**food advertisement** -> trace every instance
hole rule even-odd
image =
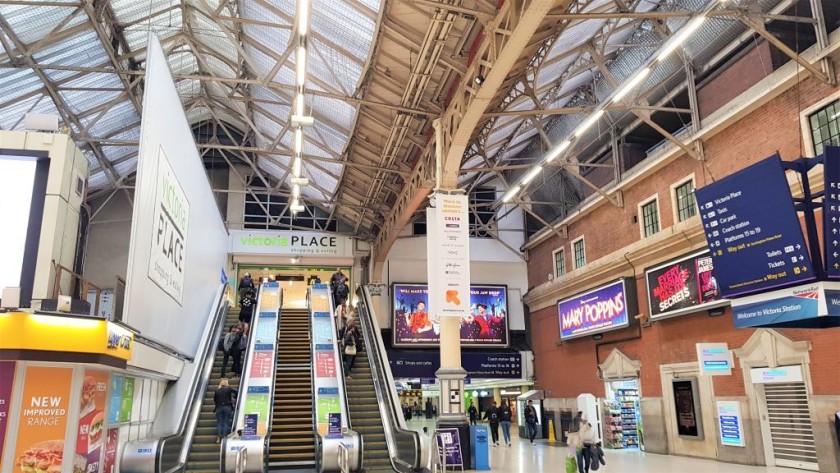
[[[470,307],[467,315],[461,318],[460,328],[461,340],[463,345],[502,347],[509,345],[507,286],[484,285],[471,285],[470,290]],[[394,284],[393,315],[394,346],[434,347],[438,345],[440,340],[440,320],[428,310],[429,297],[427,285],[413,284]]]
[[[86,370],[84,376],[81,392],[75,456],[73,460],[73,473],[99,473],[105,432],[104,428],[109,372]]]
[[[57,473],[61,471],[67,426],[73,372],[73,368],[39,367],[34,366],[26,368],[19,425],[18,426],[14,465],[12,473]]]
[[[0,465],[2,465],[2,455],[7,427],[9,410],[11,403],[12,390],[14,382],[15,370],[16,366],[15,362],[3,361],[0,364]]]

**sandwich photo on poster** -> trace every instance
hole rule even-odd
[[[67,428],[69,404],[73,372],[73,368],[65,368],[30,366],[25,371],[22,401],[12,473],[57,473],[62,471],[64,462],[65,435]]]
[[[470,285],[470,309],[467,315],[461,318],[460,325],[461,340],[464,345],[495,347],[504,347],[509,345],[509,327],[508,320],[507,287],[502,285]],[[424,284],[393,284],[393,313],[392,326],[395,346],[433,347],[438,345],[440,340],[440,322],[434,314],[428,314],[428,286]]]
[[[104,433],[105,411],[107,403],[107,394],[109,379],[109,372],[86,370],[84,377],[81,391],[75,456],[73,462],[73,473],[85,473],[98,472],[104,443]]]

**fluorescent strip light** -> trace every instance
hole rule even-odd
[[[305,108],[304,96],[302,93],[298,93],[295,100],[295,115],[298,116],[303,116],[304,114],[304,106]]]
[[[297,154],[301,154],[303,145],[303,130],[300,128],[296,128],[294,135],[294,152]]]
[[[292,189],[292,195],[295,200],[299,199],[301,189],[299,185],[295,184]]]
[[[549,151],[545,158],[546,164],[551,162],[558,157],[571,145],[571,141],[565,139],[560,145]]]
[[[517,185],[508,190],[508,191],[502,198],[502,202],[506,203],[512,199],[521,189],[521,185]]]
[[[642,70],[635,76],[622,88],[614,95],[613,100],[614,102],[618,102],[634,89],[637,86],[648,76],[651,70],[648,66]]]
[[[294,177],[300,177],[302,164],[300,156],[296,156],[293,161],[293,170],[292,170]]]
[[[675,50],[694,32],[703,24],[706,18],[705,16],[700,16],[693,19],[687,24],[667,43],[658,56],[658,60],[662,61],[665,59]]]
[[[522,185],[526,185],[527,184],[535,178],[542,170],[542,166],[536,166],[533,168],[527,173],[522,181]]]
[[[310,0],[298,0],[300,6],[298,14],[298,33],[302,36],[307,35],[308,31],[308,27],[309,5]]]
[[[598,110],[589,117],[575,132],[575,136],[579,137],[582,135],[590,128],[603,116],[604,112],[603,110]]]
[[[306,48],[303,46],[299,46],[297,50],[296,59],[296,77],[298,86],[304,86],[306,75]]]

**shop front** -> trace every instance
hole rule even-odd
[[[166,380],[136,375],[128,364],[134,353],[134,333],[106,320],[38,314],[0,313],[0,365],[0,471],[35,471],[36,466],[45,471],[66,471],[96,473],[119,471],[118,453],[125,442],[146,436],[166,386]],[[43,461],[51,464],[44,468]]]

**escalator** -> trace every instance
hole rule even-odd
[[[219,446],[216,442],[216,420],[214,412],[214,394],[220,382],[223,359],[223,352],[219,349],[216,353],[212,370],[205,394],[202,403],[200,415],[189,453],[185,471],[199,473],[217,473],[219,469]],[[238,316],[229,311],[226,318],[224,331],[222,337],[229,332],[230,327],[239,323]],[[229,365],[226,374],[231,387],[238,390],[240,377],[234,377],[231,370],[232,360],[229,360]]]
[[[268,466],[270,471],[314,468],[316,452],[314,430],[313,401],[314,396],[311,376],[312,358],[309,331],[309,311],[305,309],[284,309],[280,323],[275,388],[271,432],[268,449]]]
[[[358,345],[357,356],[351,374],[351,379],[346,379],[345,384],[348,396],[352,426],[364,438],[363,465],[367,473],[394,472],[386,440],[382,417],[380,412],[368,357],[364,342]]]

